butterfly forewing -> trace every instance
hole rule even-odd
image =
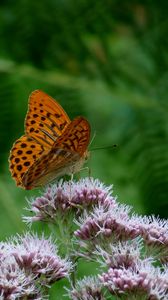
[[[29,106],[28,111],[25,122],[25,130],[26,134],[34,138],[34,139],[50,148],[59,136],[63,133],[67,126],[70,122],[70,120],[66,113],[60,105],[53,99],[50,96],[39,90],[35,90],[30,96],[29,101]]]
[[[89,124],[86,119],[82,117],[78,117],[71,122],[67,127],[63,135],[59,137],[52,147],[51,151],[45,153],[39,158],[37,162],[28,169],[23,178],[24,186],[28,189],[41,185],[48,183],[51,180],[61,175],[68,174],[79,171],[81,166],[84,163],[85,157],[84,153],[87,151],[90,135],[90,128]]]

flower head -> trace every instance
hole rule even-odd
[[[137,262],[137,264],[132,267],[128,268],[122,267],[124,268],[109,268],[108,272],[101,275],[99,277],[104,286],[107,287],[111,294],[117,295],[124,299],[125,299],[125,296],[130,297],[134,297],[133,299],[147,299],[158,300],[163,299],[161,300],[166,300],[167,295],[168,285],[167,272],[161,272],[159,268],[155,268],[150,261],[145,260]]]
[[[17,236],[5,243],[0,243],[0,299],[14,300],[16,299],[20,300],[27,299],[34,299],[38,300],[47,299],[46,290],[52,283],[64,277],[68,277],[72,264],[65,259],[61,259],[57,254],[57,249],[51,239],[52,238],[46,239],[43,236],[39,238],[35,235],[27,233],[23,236]],[[43,293],[45,289],[45,296]]]
[[[117,205],[113,206],[113,205],[108,206],[104,205],[100,205],[96,207],[91,214],[85,212],[84,216],[77,221],[79,228],[75,233],[76,237],[86,241],[87,240],[92,240],[95,244],[98,240],[98,242],[104,238],[112,239],[114,241],[132,239],[138,236],[139,233],[134,227],[130,221],[129,213],[130,211],[130,207],[123,205]]]
[[[33,274],[26,274],[18,265],[13,256],[9,255],[4,256],[0,263],[0,291],[1,299],[24,299],[24,297],[31,297],[28,299],[37,299],[42,300],[39,290],[35,284]]]
[[[79,182],[71,181],[65,181],[61,180],[57,183],[47,187],[43,195],[34,199],[34,200],[29,201],[30,209],[35,215],[32,217],[24,217],[24,220],[30,223],[34,221],[44,221],[55,222],[57,215],[62,213],[64,214],[70,210],[75,210],[79,213],[81,209],[82,212],[84,208],[90,209],[93,205],[102,204],[115,204],[115,199],[112,195],[112,186],[107,187],[97,179],[90,178],[86,178],[78,181]]]
[[[147,246],[148,247],[152,250],[154,250],[153,253],[155,256],[163,262],[168,262],[168,220],[163,220],[152,216],[146,217],[139,217],[140,231],[144,241]]]
[[[77,281],[75,288],[71,288],[73,289],[69,291],[69,295],[72,300],[103,300],[105,299],[103,295],[102,289],[102,285],[98,278],[94,277],[85,277],[83,280]]]
[[[135,266],[140,259],[141,259],[142,245],[142,240],[138,239],[137,239],[130,241],[120,242],[113,244],[114,243],[109,244],[107,249],[106,250],[103,248],[99,246],[97,246],[97,250],[95,251],[95,255],[98,255],[100,263],[101,263],[103,267],[106,266],[113,268],[119,268],[123,267],[127,268]]]
[[[61,259],[57,254],[57,248],[52,242],[51,238],[49,239],[44,239],[44,236],[40,239],[35,235],[26,234],[25,236],[19,236],[13,240],[13,247],[11,253],[14,257],[20,268],[30,272],[39,279],[41,275],[42,277],[43,284],[47,284],[52,283],[64,277],[68,277],[71,266],[70,262],[64,259]]]

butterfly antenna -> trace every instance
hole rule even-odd
[[[91,140],[89,144],[89,147],[91,145],[94,140],[96,136],[96,131],[95,131]]]
[[[116,144],[114,144],[110,146],[98,147],[93,148],[89,151],[99,150],[103,149],[107,149],[112,148],[110,149],[115,148],[119,146]]]

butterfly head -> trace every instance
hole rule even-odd
[[[87,149],[84,153],[84,163],[87,162],[90,157],[90,153]]]

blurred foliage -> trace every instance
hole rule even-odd
[[[15,1],[7,0],[0,3],[0,35],[1,39],[0,56],[0,99],[1,103],[0,118],[0,142],[1,146],[0,169],[1,226],[0,233],[2,238],[16,232],[21,232],[25,228],[21,220],[25,203],[24,196],[35,195],[34,191],[26,192],[16,187],[9,174],[7,160],[11,146],[15,139],[23,134],[23,125],[26,112],[28,95],[35,89],[42,89],[53,97],[59,100],[71,118],[80,115],[87,117],[92,126],[92,136],[97,132],[90,148],[109,145],[118,144],[118,148],[91,152],[91,157],[88,164],[94,177],[98,177],[107,184],[114,183],[114,192],[121,202],[132,204],[136,212],[156,214],[167,218],[168,202],[168,106],[167,100],[168,88],[168,41],[167,37],[168,27],[167,11],[168,7],[167,1],[118,1],[107,0],[103,1],[91,0],[51,0],[43,1],[21,0]],[[83,171],[81,175],[85,176],[88,172]]]

